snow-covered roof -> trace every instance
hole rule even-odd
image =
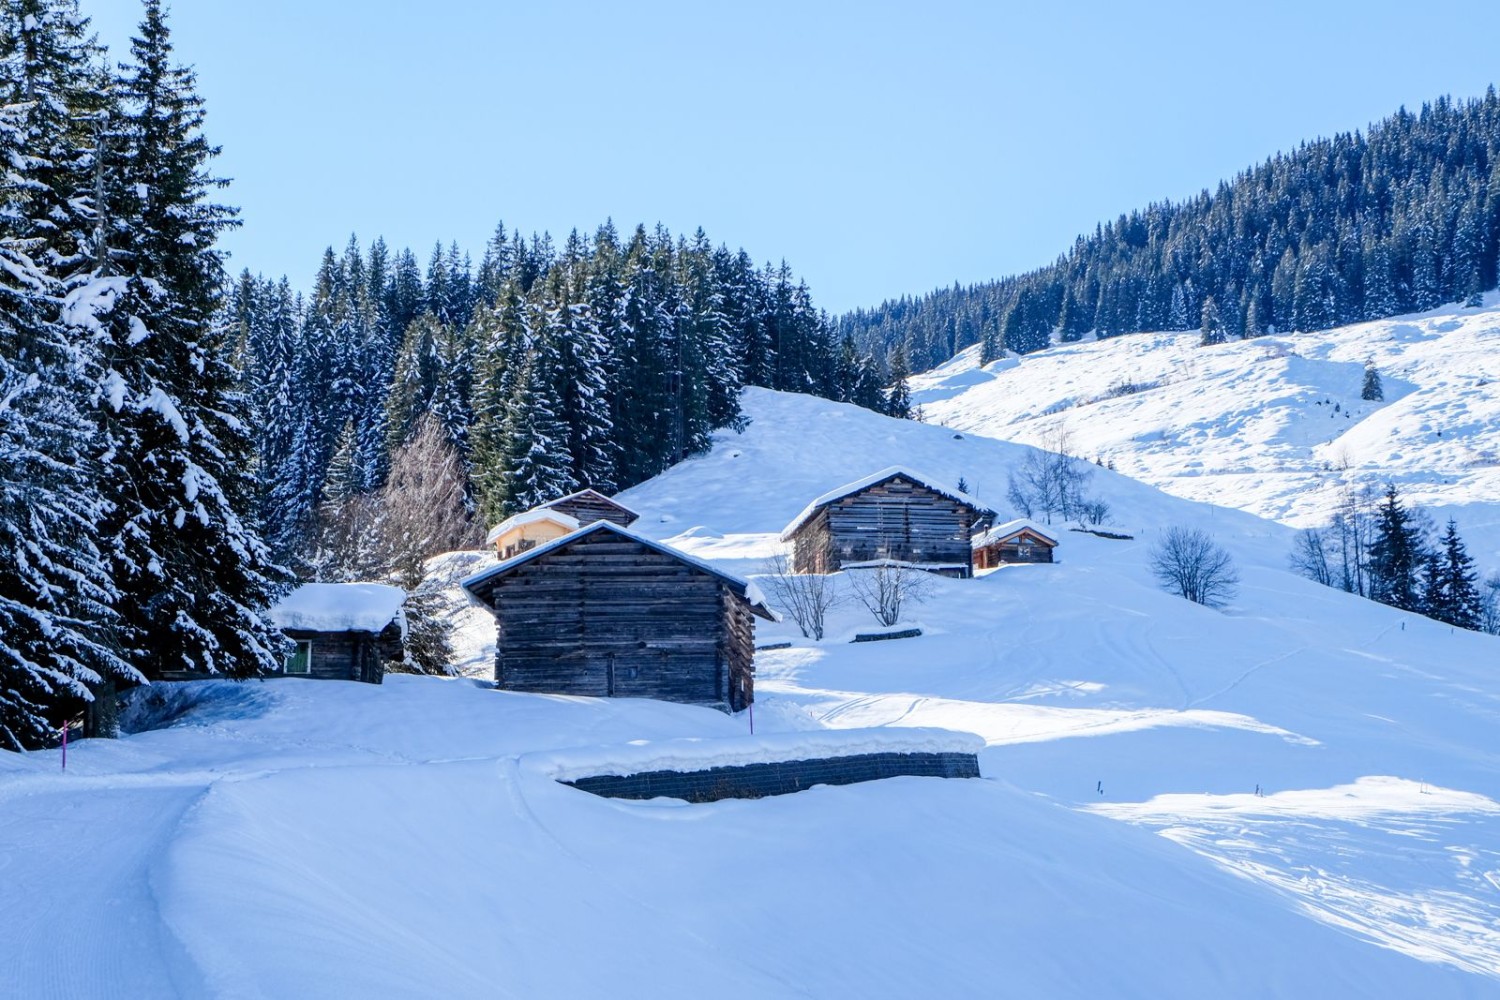
[[[796,516],[781,533],[781,540],[788,541],[791,535],[822,508],[846,497],[895,477],[900,476],[985,514],[994,514],[992,510],[979,503],[972,497],[958,490],[939,485],[937,481],[903,466],[892,466],[853,482],[843,485],[815,499]]]
[[[1054,546],[1058,545],[1058,540],[1028,519],[1020,518],[993,527],[974,537],[971,544],[975,549],[1000,542],[1023,531],[1029,532]]]
[[[526,563],[569,545],[599,531],[609,531],[641,544],[655,551],[672,557],[726,583],[749,603],[752,611],[769,620],[780,620],[778,615],[767,606],[760,590],[755,584],[727,573],[708,563],[661,542],[646,537],[630,529],[606,520],[599,520],[583,528],[540,545],[461,581],[462,588],[483,603],[487,603],[473,590],[478,585],[508,574]]]
[[[326,632],[355,631],[378,633],[400,617],[406,594],[401,588],[376,583],[309,583],[298,587],[275,604],[269,611],[270,620],[279,628]]]
[[[485,539],[486,545],[493,545],[499,537],[514,529],[529,524],[547,521],[554,522],[569,532],[577,530],[580,526],[579,520],[569,515],[546,507],[541,507],[516,514],[501,522],[490,530]]]

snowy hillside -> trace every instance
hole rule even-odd
[[[747,737],[750,718],[677,705],[498,693],[468,680],[392,677],[382,687],[291,680],[191,686],[134,716],[162,727],[117,741],[75,744],[62,774],[57,752],[0,757],[0,919],[8,929],[0,981],[3,996],[733,997],[1094,996],[1187,997],[1485,997],[1500,989],[1500,643],[1315,586],[1283,570],[1293,530],[1242,512],[1188,502],[1100,469],[1091,483],[1132,541],[1060,531],[1059,564],[1005,568],[972,581],[938,579],[907,617],[922,637],[857,645],[842,640],[873,623],[862,607],[839,608],[823,643],[803,639],[792,624],[760,625],[757,670],[756,730],[784,753],[798,731],[894,726],[954,728],[983,736],[982,780],[899,779],[714,805],[603,800],[553,782],[558,760],[663,760],[676,738]],[[954,485],[960,476],[1005,517],[1004,474],[1026,448],[930,424],[903,422],[805,396],[749,391],[750,428],[621,498],[644,515],[635,528],[741,573],[758,573],[786,522],[827,489],[898,462]],[[1221,613],[1161,593],[1146,568],[1149,545],[1173,524],[1206,528],[1233,552],[1242,580],[1239,596]]]
[[[1451,308],[1323,331],[1270,336],[1203,349],[1195,332],[1143,334],[1066,345],[978,368],[976,347],[913,381],[913,398],[930,421],[1003,439],[1043,445],[1065,427],[1078,454],[1112,460],[1118,470],[1178,496],[1232,506],[1303,528],[1327,521],[1341,482],[1397,485],[1407,499],[1430,508],[1439,523],[1453,516],[1481,568],[1500,571],[1500,303],[1492,292],[1484,309]],[[1372,360],[1383,378],[1384,402],[1360,400],[1364,362]]]

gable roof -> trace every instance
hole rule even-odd
[[[794,518],[781,533],[781,540],[786,541],[821,509],[844,498],[897,477],[905,478],[934,492],[954,500],[978,513],[992,515],[994,511],[980,504],[967,494],[939,485],[932,479],[902,466],[892,466],[853,482],[843,485],[815,499]]]
[[[504,534],[516,528],[529,524],[545,521],[554,522],[569,532],[577,530],[581,523],[575,518],[562,512],[543,507],[518,513],[501,522],[490,530],[485,539],[485,544],[492,545]]]
[[[599,520],[576,531],[545,543],[462,580],[461,587],[474,598],[487,606],[492,606],[473,588],[509,574],[527,563],[564,548],[601,531],[615,534],[684,563],[725,583],[735,595],[745,599],[753,613],[767,620],[778,621],[779,616],[767,606],[763,595],[755,584],[724,572],[704,561],[693,557],[673,547],[646,537],[630,529],[606,520]]]
[[[320,632],[356,631],[378,633],[394,622],[401,621],[406,592],[397,587],[373,583],[309,583],[296,588],[273,605],[268,616],[278,628]]]
[[[574,500],[589,500],[603,503],[613,507],[627,515],[632,523],[640,517],[639,513],[616,500],[592,488],[586,488],[545,503],[538,509],[549,508]]]
[[[1058,540],[1026,518],[1019,518],[991,528],[973,538],[972,547],[976,549],[1002,542],[1025,531],[1035,535],[1053,547],[1059,545]]]

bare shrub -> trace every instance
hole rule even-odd
[[[861,604],[866,607],[881,625],[890,626],[898,623],[903,606],[925,602],[928,592],[929,574],[905,562],[886,559],[860,568],[845,568],[850,587]]]
[[[813,573],[795,573],[787,556],[780,553],[767,560],[763,571],[773,603],[790,615],[804,636],[819,640],[823,638],[827,612],[842,603],[835,577]]]
[[[1151,552],[1151,570],[1164,588],[1189,600],[1210,607],[1221,607],[1235,596],[1239,579],[1228,553],[1202,530],[1174,527],[1169,529]]]

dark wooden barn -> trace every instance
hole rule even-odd
[[[464,590],[495,613],[498,632],[495,680],[498,688],[515,691],[611,697],[645,697],[738,711],[753,702],[754,617],[775,619],[752,585],[605,519],[536,548],[463,581]]]
[[[944,488],[909,470],[894,467],[839,488],[813,501],[782,533],[782,540],[793,545],[793,569],[799,573],[831,573],[853,564],[889,559],[910,563],[941,574],[966,577],[971,574],[971,536],[991,522],[995,513],[958,491]]]
[[[313,584],[301,586],[274,605],[269,617],[296,645],[283,667],[283,675],[382,683],[386,663],[404,659],[402,607],[406,594],[398,588],[379,584]]]
[[[609,497],[593,489],[585,489],[543,504],[542,508],[555,510],[572,517],[582,526],[600,520],[609,521],[627,528],[639,518],[639,514]]]
[[[1003,565],[1054,562],[1054,550],[1059,542],[1026,519],[1018,519],[992,528],[975,537],[973,541],[974,566],[976,570],[993,568]]]

